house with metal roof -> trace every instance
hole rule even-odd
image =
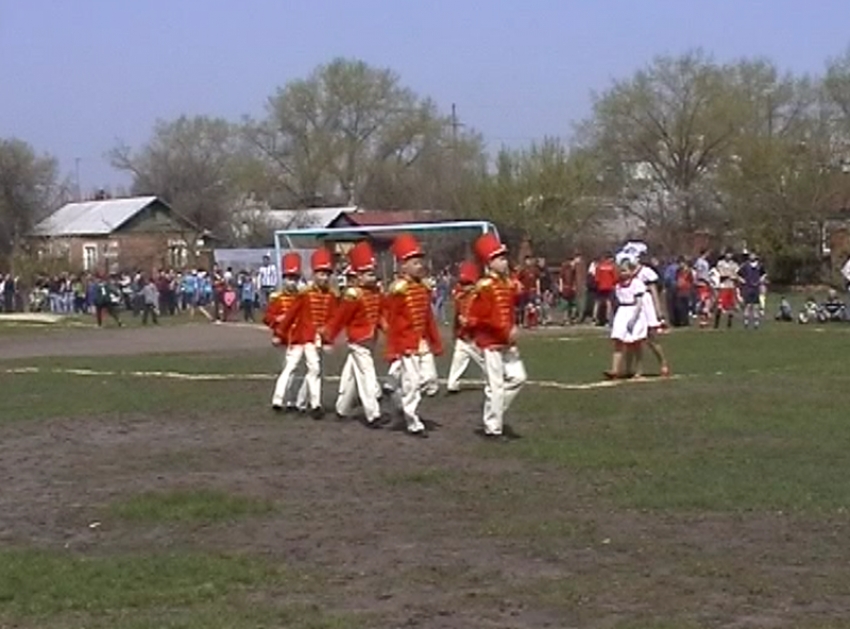
[[[193,262],[203,244],[199,231],[191,222],[176,214],[167,203],[154,195],[128,198],[96,200],[66,204],[36,225],[29,235],[31,248],[42,257],[67,259],[70,271],[115,272],[121,270],[141,269],[146,272],[160,268],[181,268]]]

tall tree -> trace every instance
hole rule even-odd
[[[577,150],[571,152],[556,140],[548,139],[525,150],[501,150],[496,159],[496,172],[484,183],[481,201],[481,213],[504,228],[514,239],[528,238],[534,241],[536,250],[545,250],[556,244],[562,255],[565,248],[572,248],[592,235],[599,224],[598,197],[600,191],[599,166],[592,155],[585,151]]]
[[[433,101],[421,98],[400,83],[399,77],[389,69],[371,67],[362,61],[337,59],[326,65],[320,66],[308,77],[290,82],[269,98],[267,116],[263,121],[247,121],[246,134],[276,172],[278,184],[285,189],[292,205],[339,203],[351,202],[384,207],[417,207],[447,203],[446,194],[460,187],[459,175],[480,171],[483,144],[477,134],[457,133],[449,118],[440,114]],[[449,180],[450,186],[433,186],[434,178]]]
[[[57,159],[48,155],[40,155],[27,143],[17,139],[0,139],[0,258],[8,260],[9,256],[20,246],[21,240],[36,222],[49,214],[62,200],[67,188],[60,183]]]
[[[610,88],[594,99],[593,115],[582,128],[582,141],[597,152],[604,168],[605,178],[623,210],[637,218],[672,246],[682,234],[704,227],[704,222],[716,220],[719,204],[711,181],[718,163],[727,155],[737,130],[739,112],[728,74],[700,50],[677,57],[661,56],[626,80],[617,80]]]
[[[240,138],[235,127],[225,120],[203,116],[182,116],[172,121],[157,121],[148,144],[135,151],[122,142],[108,154],[113,167],[133,175],[132,190],[133,194],[154,194],[166,200],[178,213],[191,221],[199,228],[221,235],[229,234],[232,207],[239,194],[237,175],[246,163],[239,158],[249,159],[241,149]]]
[[[798,262],[817,255],[818,238],[817,231],[811,241],[800,237],[802,228],[821,223],[829,209],[829,202],[835,183],[834,155],[827,111],[815,85],[808,78],[780,74],[775,65],[767,61],[741,61],[731,69],[741,113],[739,131],[734,140],[730,158],[724,162],[718,182],[729,213],[729,225],[737,229],[746,239],[748,243],[774,260],[782,258]]]

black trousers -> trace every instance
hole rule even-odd
[[[158,318],[157,313],[156,306],[152,304],[144,304],[142,319],[142,324],[147,325],[149,317],[151,318],[153,324],[158,324]]]

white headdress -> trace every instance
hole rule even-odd
[[[628,251],[624,249],[615,254],[615,262],[618,267],[627,266],[632,267],[636,266],[637,262],[637,255],[632,251]]]
[[[632,255],[637,259],[645,255],[648,251],[648,247],[645,242],[639,241],[629,241],[623,246],[622,251],[626,252]]]

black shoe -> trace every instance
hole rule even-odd
[[[387,415],[381,415],[380,417],[376,419],[373,423],[375,423],[380,426],[385,426],[391,423],[392,419]]]
[[[447,397],[448,397],[459,394],[462,391],[459,389],[447,389],[445,395]]]
[[[376,430],[382,429],[382,418],[380,417],[370,421],[363,416],[362,422],[365,427],[369,429]]]
[[[335,413],[336,420],[340,422],[347,421],[349,418],[337,412],[338,413]]]
[[[294,406],[289,406],[289,405],[285,407],[284,412],[286,414],[294,414],[298,412],[298,409]]]
[[[324,415],[324,411],[322,407],[317,407],[310,410],[310,416],[315,420],[319,420],[323,419]]]
[[[426,439],[429,438],[428,432],[425,429],[413,432],[408,430],[406,433],[409,436],[422,439]]]
[[[284,412],[284,408],[282,406],[278,405],[272,405],[271,407],[274,412],[278,414],[280,414]]]

